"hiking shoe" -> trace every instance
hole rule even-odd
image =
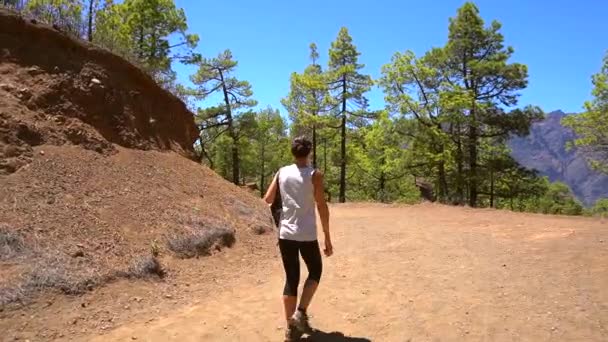
[[[309,323],[309,319],[307,314],[304,312],[299,310],[292,316],[293,323],[297,329],[301,332],[306,334],[310,334],[313,333],[313,330]]]
[[[299,341],[302,335],[302,334],[296,326],[292,324],[289,324],[288,328],[286,329],[284,342],[295,342]]]

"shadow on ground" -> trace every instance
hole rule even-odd
[[[299,341],[305,342],[303,341],[310,342],[370,342],[372,341],[366,338],[350,337],[344,335],[343,333],[337,332],[328,333],[321,331],[316,330],[314,333],[309,336],[303,338]]]

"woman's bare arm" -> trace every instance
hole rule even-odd
[[[330,257],[333,253],[333,247],[331,241],[331,237],[329,227],[329,215],[330,217],[329,209],[327,203],[325,199],[324,184],[323,180],[324,176],[321,171],[316,171],[313,175],[314,195],[317,206],[319,213],[324,234],[325,242],[325,254]]]
[[[264,197],[264,201],[269,205],[270,205],[274,202],[276,194],[277,186],[277,180],[278,172],[273,179]]]

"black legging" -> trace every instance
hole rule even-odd
[[[279,246],[286,275],[286,281],[283,294],[287,296],[297,296],[300,274],[300,269],[299,254],[301,254],[309,273],[307,282],[314,281],[319,283],[322,271],[322,261],[318,241],[298,241],[279,239]]]

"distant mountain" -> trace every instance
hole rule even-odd
[[[561,111],[556,111],[546,115],[544,121],[533,124],[529,137],[515,137],[508,143],[512,150],[512,156],[521,164],[530,169],[535,169],[552,181],[560,181],[568,184],[578,199],[587,206],[594,204],[597,199],[604,197],[608,198],[608,176],[595,172],[589,168],[584,157],[575,150],[566,150],[566,143],[575,137],[574,133],[569,129],[561,125],[561,119],[567,115],[577,115],[575,114],[566,114]]]

